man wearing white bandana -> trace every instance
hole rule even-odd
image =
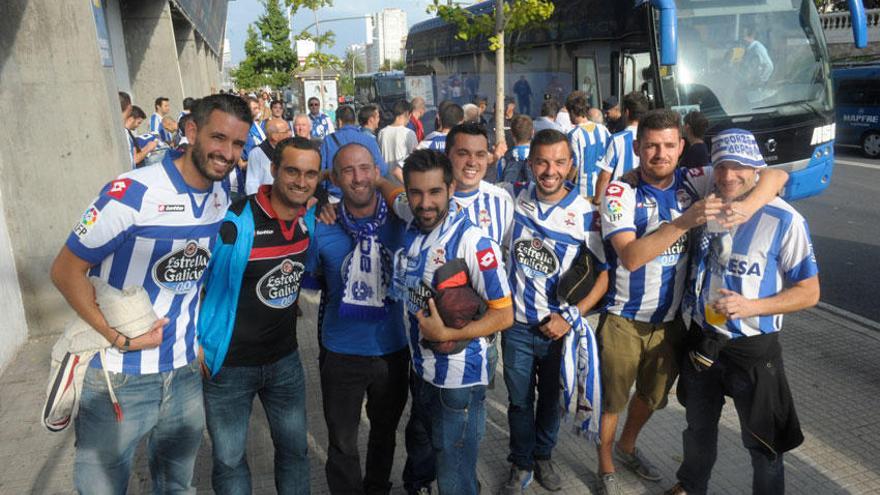
[[[375,190],[374,184],[379,172],[370,152],[363,145],[352,143],[340,148],[333,159],[332,180],[344,193],[336,213],[336,224],[316,224],[313,246],[309,251],[306,270],[313,274],[321,271],[325,284],[325,306],[320,335],[323,354],[320,371],[325,420],[328,428],[329,444],[325,471],[331,493],[388,493],[391,487],[390,477],[394,456],[396,427],[406,403],[409,356],[402,321],[403,303],[390,301],[388,292],[392,274],[391,253],[399,247],[405,224],[389,213],[385,201]],[[358,428],[365,394],[370,430],[365,473],[361,471],[358,444]]]
[[[688,359],[683,360],[678,387],[679,397],[686,408],[687,429],[683,433],[683,461],[677,473],[678,483],[667,494],[706,493],[712,468],[717,456],[718,423],[725,396],[732,398],[740,420],[743,444],[749,452],[753,469],[752,492],[758,494],[785,493],[783,453],[798,446],[803,439],[785,376],[778,337],[784,314],[808,308],[818,303],[820,292],[818,269],[805,219],[780,197],[761,208],[746,222],[728,230],[705,229],[691,259],[691,276],[682,305],[683,316],[691,319]],[[713,138],[712,159],[715,191],[726,202],[738,201],[756,187],[759,173],[767,167],[751,132],[731,128]]]

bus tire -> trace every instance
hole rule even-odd
[[[862,138],[861,148],[864,155],[869,158],[880,158],[880,132],[876,131],[869,131]]]

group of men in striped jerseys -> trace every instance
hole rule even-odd
[[[613,459],[649,481],[662,477],[636,446],[638,435],[655,410],[662,409],[681,367],[680,396],[688,411],[684,458],[673,493],[705,493],[714,460],[718,418],[724,394],[732,396],[742,419],[744,443],[752,455],[755,491],[778,494],[783,486],[782,452],[796,446],[798,430],[783,438],[753,427],[753,391],[780,377],[758,382],[742,362],[782,364],[777,338],[783,314],[810,306],[819,298],[817,271],[804,218],[776,196],[788,178],[784,172],[766,169],[752,134],[734,128],[713,139],[713,168],[677,169],[683,145],[678,113],[660,110],[644,113],[636,96],[623,106],[633,127],[611,138],[587,120],[587,102],[566,102],[576,128],[567,135],[551,128],[536,133],[529,146],[530,183],[492,184],[483,180],[494,159],[484,126],[461,122],[460,107],[449,105],[441,131],[403,161],[403,190],[380,177],[374,151],[356,139],[321,153],[304,138],[287,138],[276,145],[271,164],[274,183],[230,206],[227,176],[240,158],[254,120],[244,100],[217,94],[197,101],[184,133],[190,145],[184,152],[167,155],[160,166],[131,171],[108,184],[83,215],[52,267],[52,278],[71,306],[111,344],[104,364],[112,380],[99,380],[100,361],[89,364],[77,425],[76,485],[82,493],[126,490],[135,445],[148,434],[150,466],[156,491],[189,491],[196,454],[206,422],[214,445],[213,486],[218,492],[237,493],[251,489],[244,447],[252,399],[259,393],[269,418],[276,451],[276,488],[282,493],[308,493],[303,377],[295,336],[295,303],[302,281],[323,279],[325,316],[321,324],[321,385],[330,440],[326,472],[331,492],[388,493],[397,425],[409,394],[413,399],[406,429],[405,487],[409,493],[427,493],[435,480],[441,493],[479,493],[476,464],[485,425],[484,397],[496,372],[498,333],[509,401],[510,471],[501,493],[521,493],[533,478],[550,491],[561,490],[564,481],[552,459],[560,423],[560,374],[564,337],[591,311],[601,312],[598,330],[602,391],[598,472],[604,493],[621,493]],[[106,324],[88,280],[91,274],[118,288],[144,285],[160,318],[143,336],[128,340]],[[486,303],[486,313],[459,329],[447,327],[437,308],[434,272],[450,262],[463,262],[468,283]],[[560,277],[587,251],[600,275],[581,301],[567,302],[556,295]],[[317,188],[322,168],[340,190],[341,201],[321,215],[327,223],[316,225],[308,201]],[[371,426],[365,475],[361,475],[356,431],[365,395]],[[601,193],[602,178],[586,164],[600,163],[610,181]],[[126,414],[114,416],[108,397],[115,394]],[[629,411],[621,436],[615,443],[619,413]],[[207,291],[200,309],[200,287],[207,272]]]

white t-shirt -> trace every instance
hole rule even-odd
[[[274,180],[271,174],[271,160],[265,153],[261,147],[258,146],[253,149],[249,155],[248,166],[246,171],[245,186],[245,195],[255,194],[261,185],[268,184],[272,184]]]
[[[378,142],[380,150],[387,164],[402,166],[405,159],[415,149],[418,144],[417,138],[414,132],[405,126],[387,126],[380,131],[378,135]]]

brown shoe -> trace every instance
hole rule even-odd
[[[664,492],[664,495],[686,495],[687,493],[682,486],[681,483],[676,483],[673,487],[668,490]]]

